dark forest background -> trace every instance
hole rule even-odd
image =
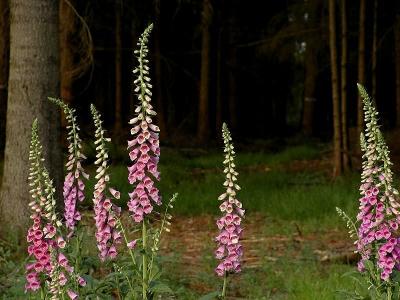
[[[133,49],[140,34],[147,24],[155,22],[155,32],[151,39],[153,81],[155,85],[155,105],[165,125],[164,143],[195,143],[198,138],[209,140],[219,136],[221,121],[227,121],[236,136],[242,139],[284,137],[300,134],[330,140],[333,131],[331,67],[329,46],[328,1],[207,1],[105,1],[70,1],[86,24],[67,6],[61,18],[67,25],[65,34],[64,55],[70,55],[63,77],[68,82],[61,92],[62,98],[77,108],[83,125],[90,123],[88,104],[94,102],[104,114],[106,124],[116,135],[126,133],[127,121],[132,112],[135,101],[132,96],[133,69],[134,65]],[[400,102],[396,94],[396,70],[399,66],[398,47],[396,43],[398,22],[400,11],[398,1],[379,0],[375,9],[374,1],[366,1],[365,42],[365,84],[372,93],[373,75],[376,79],[375,97],[385,129],[395,128],[397,118],[396,103]],[[347,62],[347,89],[348,127],[357,127],[357,94],[360,18],[360,1],[346,1],[348,57]],[[205,111],[199,112],[199,100],[202,81],[207,80],[208,88],[204,96],[208,104]],[[341,48],[340,27],[341,9],[338,1],[336,14],[337,46],[339,53]],[[1,137],[0,149],[4,148],[5,109],[6,101],[2,96]],[[206,121],[205,137],[199,137],[198,118]],[[201,78],[201,66],[204,62],[208,64],[206,79]],[[376,22],[376,53],[373,52],[373,31]],[[208,31],[209,42],[204,46],[204,31]],[[88,37],[86,29],[90,29],[91,41]],[[313,106],[311,113],[307,110],[307,105]],[[376,68],[372,65],[376,54]]]
[[[359,135],[363,127],[362,103],[357,91],[357,82],[366,86],[377,105],[384,130],[394,132],[391,139],[392,149],[398,152],[396,133],[400,127],[400,2],[392,0],[325,0],[256,1],[252,0],[147,1],[129,0],[78,1],[74,0],[46,1],[0,0],[0,157],[4,157],[4,174],[2,184],[2,203],[11,198],[26,199],[27,161],[31,122],[36,115],[43,127],[41,135],[46,151],[45,156],[57,186],[61,183],[61,156],[59,126],[65,134],[65,118],[46,100],[47,96],[60,97],[77,110],[84,140],[90,140],[92,129],[89,106],[93,102],[103,114],[106,126],[116,144],[124,145],[129,133],[128,121],[133,115],[137,99],[133,92],[133,71],[136,61],[133,52],[140,34],[151,23],[155,23],[150,42],[150,61],[153,86],[153,103],[158,114],[156,121],[161,129],[161,142],[163,146],[201,148],[219,146],[221,124],[226,121],[240,147],[259,150],[263,147],[277,148],[293,140],[332,145],[325,154],[332,157],[333,173],[335,177],[360,166]],[[27,211],[21,199],[21,211]]]

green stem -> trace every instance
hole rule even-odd
[[[224,278],[222,291],[221,296],[222,299],[225,299],[226,293],[227,282],[228,276],[227,272],[224,273]]]
[[[124,228],[120,219],[118,218],[116,218],[118,224],[121,229],[126,245],[128,245],[129,242],[127,237],[126,232]],[[136,263],[135,259],[132,249],[128,248],[128,250],[130,254],[132,261],[132,262],[135,267]]]
[[[147,300],[147,256],[146,252],[147,240],[147,236],[146,219],[143,220],[142,233],[143,252],[142,255],[142,282],[142,292],[143,300]]]

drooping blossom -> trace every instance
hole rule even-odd
[[[390,168],[392,164],[389,157],[389,152],[377,123],[377,112],[364,88],[359,84],[359,90],[364,101],[365,123],[366,124],[365,135],[361,135],[361,147],[363,151],[363,163],[362,182],[360,188],[361,195],[360,202],[360,210],[357,216],[357,220],[359,224],[358,233],[357,250],[362,257],[358,265],[359,271],[365,271],[365,263],[367,260],[371,261],[379,268],[381,279],[387,281],[395,268],[400,268],[400,241],[398,231],[400,223],[400,218],[398,198],[398,192],[393,186],[393,175]]]
[[[112,259],[117,256],[117,250],[116,245],[122,242],[122,237],[116,226],[117,224],[117,218],[119,218],[122,209],[114,204],[111,199],[112,198],[118,199],[120,194],[119,192],[112,188],[107,187],[110,178],[107,172],[108,168],[107,162],[108,158],[106,143],[111,141],[111,139],[104,136],[105,131],[102,127],[102,123],[99,112],[96,109],[92,103],[91,110],[96,129],[95,134],[96,140],[95,142],[97,154],[95,163],[98,167],[96,171],[96,175],[97,183],[95,184],[93,197],[96,229],[96,237],[100,260]]]
[[[245,211],[242,207],[242,203],[237,198],[237,191],[241,189],[237,183],[236,184],[238,174],[235,170],[234,156],[235,154],[231,136],[226,124],[224,122],[222,130],[223,135],[225,159],[223,163],[225,167],[224,171],[226,179],[223,185],[227,189],[224,193],[220,195],[218,199],[222,202],[219,207],[223,215],[216,223],[220,233],[216,236],[217,248],[215,252],[215,256],[220,262],[215,270],[218,276],[223,276],[230,273],[237,273],[241,271],[241,258],[243,254],[243,250],[240,241],[243,229],[242,230],[241,224]]]
[[[29,155],[30,166],[29,183],[32,200],[29,204],[31,211],[31,218],[33,222],[27,233],[28,251],[31,260],[26,266],[26,280],[25,291],[35,291],[44,286],[46,280],[51,295],[51,299],[58,299],[62,291],[61,286],[66,285],[69,279],[76,276],[73,272],[73,268],[69,266],[68,260],[62,252],[62,250],[65,246],[65,241],[61,234],[60,228],[62,224],[56,213],[56,202],[54,196],[55,190],[47,169],[43,166],[42,147],[39,140],[37,119],[32,126],[32,136]],[[62,263],[56,258],[64,258]]]
[[[129,195],[130,199],[128,203],[128,207],[132,215],[133,220],[138,223],[142,221],[145,215],[150,214],[153,209],[153,202],[161,206],[161,199],[158,188],[154,185],[154,180],[160,181],[160,174],[158,170],[158,164],[160,152],[159,141],[159,128],[152,123],[152,118],[156,113],[150,103],[152,94],[149,73],[148,60],[146,59],[148,52],[147,43],[152,24],[143,33],[138,42],[139,50],[135,50],[139,65],[134,69],[133,73],[137,74],[137,78],[133,83],[137,86],[134,90],[139,100],[139,104],[135,110],[136,116],[128,122],[132,125],[131,134],[134,138],[128,142],[129,157],[133,164],[128,168],[129,172],[128,179],[130,184],[136,185],[134,190]]]
[[[77,201],[81,202],[85,199],[84,192],[85,185],[80,175],[87,179],[90,177],[86,174],[82,166],[82,161],[87,158],[81,151],[82,146],[79,134],[80,129],[76,122],[75,109],[71,108],[59,99],[49,98],[49,100],[61,107],[64,112],[68,124],[67,126],[68,156],[66,165],[67,173],[64,182],[63,190],[64,204],[65,205],[64,212],[65,223],[70,232],[69,236],[72,235],[77,222],[81,219],[81,215],[77,209]]]

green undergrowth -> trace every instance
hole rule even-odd
[[[268,236],[281,235],[291,236],[299,229],[305,234],[334,229],[346,231],[345,225],[336,213],[335,206],[340,207],[351,215],[355,215],[358,203],[359,174],[349,174],[334,181],[327,175],[330,171],[323,168],[307,168],[309,161],[323,160],[324,146],[300,145],[288,148],[278,152],[237,150],[237,162],[241,189],[239,197],[247,211],[247,219],[256,214],[266,216],[261,226],[263,235]],[[301,259],[294,259],[284,253],[275,261],[261,260],[257,267],[244,267],[243,272],[232,279],[230,293],[239,299],[344,299],[338,291],[342,289],[352,289],[352,282],[341,275],[355,267],[342,264],[321,264],[311,252],[303,255]],[[178,191],[179,196],[173,211],[174,216],[218,215],[218,203],[217,198],[223,191],[222,155],[220,150],[208,151],[162,148],[160,167],[162,179],[159,186],[165,200]],[[196,299],[220,286],[220,281],[214,276],[213,271],[216,263],[212,256],[213,249],[211,244],[203,249],[201,262],[188,276],[184,276],[187,266],[182,263],[182,253],[177,243],[175,248],[172,240],[172,247],[162,259],[162,263],[165,267],[164,278],[175,293],[174,297],[162,299]],[[25,251],[12,245],[0,244],[0,299],[28,299],[24,292],[24,267]],[[120,205],[126,209],[127,194],[133,190],[127,181],[127,167],[126,151],[120,147],[111,150],[111,185],[120,190],[122,195]],[[84,270],[93,277],[92,285],[100,284],[98,279],[107,274],[107,267],[101,265],[97,257],[94,239],[86,238],[86,244],[82,247]],[[91,178],[86,188],[86,199],[84,204],[88,211],[92,208],[92,195],[94,180],[94,168],[88,167]],[[273,253],[265,253],[260,256],[278,256]],[[299,169],[291,167],[301,161]],[[89,150],[88,166],[92,157]]]
[[[238,152],[237,160],[241,190],[239,196],[248,212],[256,212],[287,220],[306,222],[310,224],[325,224],[335,226],[342,222],[336,215],[335,206],[340,207],[351,214],[355,212],[357,205],[359,175],[351,174],[333,181],[326,174],[326,170],[309,170],[304,166],[299,170],[294,171],[290,169],[291,164],[300,161],[306,161],[303,165],[307,166],[307,161],[312,159],[321,159],[321,147],[302,145],[290,148],[277,153],[259,152]],[[159,185],[164,198],[170,197],[174,192],[179,192],[179,198],[174,209],[175,214],[182,215],[216,214],[218,203],[216,199],[223,190],[222,155],[217,152],[202,152],[180,151],[168,148],[162,150],[162,156],[160,161],[161,181]],[[111,184],[122,192],[120,205],[124,206],[128,199],[128,194],[132,189],[127,180],[128,173],[126,165],[114,163],[111,167]],[[87,187],[87,207],[91,205],[91,193],[94,182],[92,178]]]

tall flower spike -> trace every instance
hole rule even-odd
[[[26,276],[27,282],[25,286],[26,291],[34,291],[40,288],[44,284],[44,280],[48,280],[51,294],[51,299],[58,299],[62,292],[62,288],[67,282],[69,278],[77,276],[73,272],[73,268],[69,266],[67,258],[62,254],[62,250],[65,246],[65,242],[60,233],[60,228],[62,224],[58,219],[56,212],[56,202],[54,197],[55,189],[52,181],[46,168],[43,166],[42,147],[39,141],[37,119],[32,124],[32,136],[29,155],[30,165],[30,171],[28,179],[31,190],[30,191],[33,199],[29,204],[32,210],[31,218],[34,224],[28,229],[27,240],[29,244],[28,249],[28,254],[33,257],[34,261],[26,265],[27,276]],[[59,277],[54,275],[61,273],[65,275],[61,281]],[[63,257],[63,263],[61,264],[57,257]]]
[[[81,151],[82,146],[79,134],[80,129],[76,122],[75,109],[70,108],[69,106],[59,99],[49,97],[48,99],[60,107],[63,111],[68,122],[67,129],[68,131],[67,135],[68,144],[68,159],[66,164],[67,174],[64,181],[63,193],[65,209],[64,210],[64,215],[66,226],[70,231],[70,236],[73,232],[77,222],[82,218],[77,208],[77,201],[81,202],[85,199],[84,192],[85,185],[80,177],[82,176],[87,179],[90,177],[86,174],[82,166],[82,161],[87,158]]]
[[[133,164],[128,168],[129,172],[128,179],[130,184],[136,184],[134,191],[129,194],[130,198],[127,206],[132,213],[133,220],[138,223],[142,221],[145,215],[150,214],[153,209],[152,201],[161,206],[161,198],[153,180],[160,181],[160,175],[158,169],[158,164],[160,152],[159,141],[159,128],[152,123],[152,118],[156,113],[150,103],[152,94],[149,73],[148,60],[146,59],[148,52],[148,37],[153,27],[152,23],[142,34],[138,41],[139,50],[135,50],[134,53],[138,60],[138,65],[132,72],[137,75],[137,79],[133,82],[136,86],[134,90],[140,102],[135,110],[136,116],[128,122],[133,125],[131,132],[134,138],[128,141],[129,156]]]
[[[218,276],[223,276],[232,273],[237,273],[241,271],[241,258],[243,254],[242,247],[240,240],[242,232],[241,222],[245,212],[242,207],[242,203],[237,199],[237,193],[240,189],[239,185],[236,183],[238,174],[235,170],[234,158],[235,154],[230,133],[226,124],[224,123],[222,128],[222,132],[224,144],[225,159],[223,163],[225,167],[224,171],[226,179],[223,185],[227,190],[217,199],[223,202],[219,207],[222,213],[224,214],[217,222],[218,229],[220,230],[219,234],[216,238],[217,246],[215,253],[215,257],[221,261],[215,270]]]
[[[119,199],[119,192],[112,188],[108,188],[108,183],[110,178],[107,172],[108,168],[107,162],[108,156],[106,145],[112,139],[104,137],[105,131],[102,126],[101,116],[92,103],[91,107],[91,111],[96,129],[95,134],[95,142],[97,154],[95,163],[98,167],[96,171],[96,176],[97,182],[94,188],[93,200],[94,204],[95,220],[97,230],[96,231],[96,238],[99,251],[99,256],[102,261],[106,260],[108,258],[112,259],[116,257],[117,253],[116,245],[122,242],[122,238],[121,233],[116,229],[117,219],[120,216],[121,208],[112,203],[111,198]]]
[[[363,161],[362,182],[360,188],[361,195],[360,202],[360,211],[356,218],[359,223],[358,233],[357,250],[362,257],[358,265],[360,272],[365,270],[365,264],[367,260],[374,262],[380,270],[381,280],[388,281],[395,267],[400,268],[400,242],[397,234],[400,223],[400,218],[398,198],[398,191],[392,186],[393,180],[393,174],[390,168],[392,164],[389,157],[389,151],[378,125],[377,118],[378,113],[375,108],[364,87],[358,85],[359,91],[364,103],[365,123],[365,135],[361,135],[361,148],[363,152]]]

